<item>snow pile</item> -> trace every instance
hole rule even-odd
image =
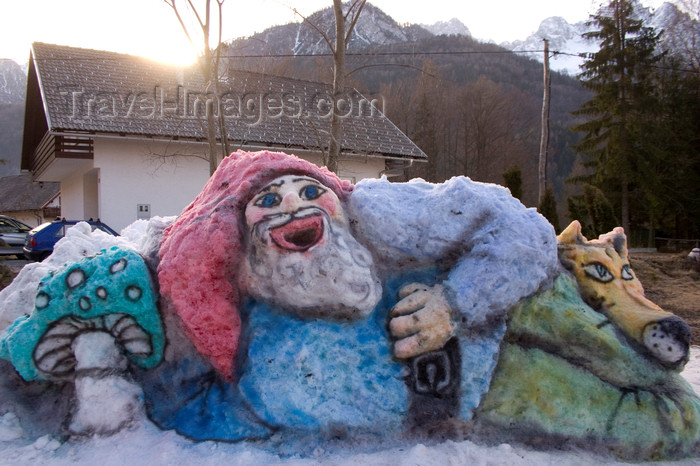
[[[423,466],[441,466],[447,464],[512,465],[576,465],[623,464],[610,457],[579,451],[535,451],[528,448],[506,444],[491,446],[479,445],[469,441],[432,444],[374,445],[360,445],[351,450],[332,450],[319,448],[308,458],[276,456],[251,443],[228,444],[213,442],[194,443],[170,431],[162,431],[143,418],[134,426],[110,437],[82,439],[71,439],[63,443],[46,435],[34,440],[23,437],[21,422],[14,414],[8,413],[0,418],[0,456],[3,464],[39,464],[66,465],[71,464],[136,465],[183,465],[188,464],[211,465],[227,464],[236,465],[259,464],[308,465],[356,465],[419,464]],[[683,374],[693,386],[696,391],[700,390],[700,347],[693,347],[691,359]],[[658,464],[688,465],[697,464],[697,460],[688,460]]]
[[[468,441],[423,443],[407,440],[390,443],[365,443],[319,446],[304,457],[274,455],[255,442],[245,442],[229,444],[210,441],[195,443],[170,431],[159,430],[142,413],[130,427],[108,437],[72,438],[65,440],[45,435],[36,437],[30,433],[16,413],[8,412],[0,416],[0,454],[3,464],[91,464],[120,465],[128,463],[133,465],[174,464],[276,464],[299,465],[328,464],[347,465],[360,463],[369,465],[400,464],[440,465],[449,464],[521,464],[525,465],[560,464],[618,464],[614,458],[577,450],[561,451],[537,451],[517,445],[481,445]],[[3,330],[18,316],[31,312],[39,281],[47,272],[60,270],[63,264],[77,261],[98,251],[115,245],[136,250],[145,255],[152,254],[160,232],[172,220],[156,218],[149,221],[140,221],[126,228],[120,237],[112,237],[99,231],[91,232],[88,224],[81,224],[69,230],[65,238],[58,243],[53,255],[44,262],[26,266],[15,281],[0,293],[0,325]],[[700,391],[700,347],[692,347],[690,360],[683,374],[696,392]],[[0,399],[8,397],[6,386],[0,386]],[[675,464],[696,464],[696,459],[672,463]]]
[[[19,419],[16,414],[9,412],[0,417],[0,442],[6,442],[21,439],[24,434],[24,432],[20,424]]]

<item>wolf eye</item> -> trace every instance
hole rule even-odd
[[[267,208],[271,208],[276,206],[281,203],[281,199],[279,195],[274,193],[267,193],[262,196],[255,201],[254,205],[260,207]]]
[[[614,278],[614,277],[608,268],[604,265],[598,262],[597,262],[582,266],[587,276],[592,278],[603,283],[611,282]]]
[[[622,267],[621,275],[622,279],[627,280],[633,280],[634,276],[628,263]]]
[[[301,189],[300,197],[305,200],[313,200],[321,196],[321,195],[327,190],[316,185],[309,185]]]

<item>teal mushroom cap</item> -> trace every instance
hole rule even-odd
[[[10,361],[25,380],[44,379],[53,380],[72,377],[76,362],[73,354],[72,345],[75,337],[85,332],[102,331],[111,334],[132,363],[145,368],[155,367],[162,359],[165,338],[149,271],[142,257],[132,250],[115,246],[68,265],[58,273],[50,273],[40,282],[32,314],[17,319],[7,330],[0,340],[0,356]]]

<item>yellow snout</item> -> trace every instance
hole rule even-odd
[[[618,228],[607,234],[600,236],[598,240],[587,240],[581,233],[579,223],[575,221],[558,237],[560,262],[575,276],[583,299],[593,308],[604,314],[628,336],[640,344],[662,364],[676,367],[687,362],[690,343],[690,328],[683,320],[664,310],[645,297],[643,287],[632,271],[629,263],[626,239],[622,228]]]

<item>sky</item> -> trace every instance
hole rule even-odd
[[[134,54],[169,62],[182,63],[192,61],[195,53],[186,38],[171,8],[162,0],[30,0],[0,0],[0,58],[8,58],[23,64],[28,60],[31,43],[35,41]],[[404,0],[373,0],[372,3],[401,23],[405,22],[430,24],[457,18],[467,26],[475,38],[499,43],[524,38],[536,31],[541,21],[549,16],[561,16],[571,23],[586,20],[601,0],[477,0],[434,0],[426,1]],[[223,15],[224,21],[223,40],[251,35],[273,25],[299,21],[292,8],[306,15],[332,4],[332,0],[225,0]],[[661,4],[663,0],[642,0],[643,5],[655,7]],[[195,0],[195,4],[204,4],[203,0]]]

